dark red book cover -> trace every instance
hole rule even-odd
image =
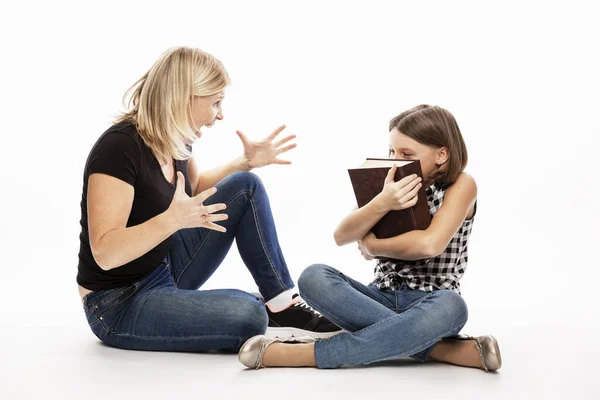
[[[393,163],[398,165],[395,177],[396,182],[408,175],[415,174],[423,178],[419,160],[397,160],[368,158],[366,162],[359,168],[348,169],[349,174],[356,198],[358,207],[362,207],[368,203],[382,191],[385,179]],[[402,210],[392,210],[382,217],[371,230],[378,239],[393,237],[416,229],[423,230],[427,228],[431,221],[425,187],[423,185],[418,193],[418,199],[416,205],[410,208]],[[368,166],[372,164],[379,164],[377,166]],[[390,166],[379,166],[382,164]]]

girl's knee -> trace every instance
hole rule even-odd
[[[329,279],[332,275],[337,275],[337,270],[325,264],[313,264],[304,270],[298,280],[298,285],[300,293],[303,296],[313,298],[323,292],[329,286],[328,283]]]
[[[453,291],[449,290],[444,290],[439,292],[439,296],[441,297],[441,303],[445,314],[453,324],[460,325],[461,327],[465,325],[467,321],[468,317],[468,309],[466,303],[461,295]]]

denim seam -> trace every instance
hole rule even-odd
[[[377,322],[362,329],[358,331],[354,332],[355,333],[366,331],[371,329],[379,325],[399,316],[403,314],[399,313],[394,315]],[[422,299],[413,305],[411,308],[423,302],[423,300],[427,299],[428,296]]]
[[[284,286],[278,289],[271,294],[269,299],[264,298],[264,303],[268,302],[269,301],[287,290],[294,288],[294,286],[290,287],[285,287],[285,284]]]
[[[397,310],[397,313],[400,314],[407,311],[420,304],[425,300],[429,298],[430,295],[428,295],[418,299],[409,307],[405,308],[401,308]]]
[[[153,295],[155,291],[159,289],[160,288],[155,288],[153,289],[152,289],[138,306],[135,314],[133,320],[132,326],[135,327],[140,313],[146,301]],[[117,332],[112,332],[115,333]]]
[[[372,361],[370,362],[375,362],[384,361],[392,358],[404,356],[411,356],[415,354],[432,346],[437,343],[441,339],[435,339],[427,342],[423,345],[416,346],[409,350],[403,353],[396,354],[385,358]],[[353,333],[349,332],[350,335],[369,329],[398,316],[398,315],[387,318],[369,326],[359,331]],[[452,329],[447,330],[441,337],[441,338],[445,337],[451,333],[456,331],[459,327],[457,326]],[[321,363],[317,362],[318,368],[324,368]],[[418,361],[423,362],[427,361],[415,358]],[[318,342],[327,342],[327,340],[322,340]],[[315,358],[317,353],[315,350]],[[344,363],[339,365],[345,365]]]
[[[356,286],[350,280],[344,279],[345,275],[340,271],[336,271],[336,275],[352,287],[358,292],[365,295],[374,301],[384,306],[385,307],[389,308],[389,306],[385,304],[381,303],[382,302],[369,294],[371,293],[366,293],[361,290]],[[310,305],[314,308],[318,310],[319,307],[315,307],[315,302],[308,297],[304,294],[302,294],[302,298]],[[359,330],[352,324],[341,318],[336,316],[335,319],[337,319],[347,326],[351,326],[357,331]],[[393,318],[394,316],[388,317]],[[394,309],[390,311],[395,311]],[[380,322],[380,321],[375,324]],[[367,328],[362,328],[365,329]]]
[[[379,321],[362,329],[355,332],[353,333],[357,333],[370,330],[381,324],[388,322],[388,321],[393,319],[396,318],[402,314],[396,314],[394,315]]]
[[[115,298],[123,294],[129,286],[125,286],[120,288],[108,289],[101,291],[95,291],[88,294],[84,297],[84,303],[90,308],[90,302],[92,306],[98,305],[100,307],[108,303]],[[114,291],[118,289],[118,291],[111,293],[105,293],[109,291]],[[90,301],[90,295],[96,295],[91,297]]]
[[[418,347],[408,352],[408,354],[413,355],[423,350],[424,350],[438,342],[441,339],[438,339],[426,346],[421,346],[423,347],[419,349]],[[451,333],[461,329],[464,324],[460,325],[455,325],[453,328],[446,331],[441,336],[442,339]],[[428,300],[435,292],[429,292],[429,295],[424,297],[417,302],[409,308],[412,308],[417,305],[421,304],[424,300]],[[424,359],[415,358],[417,360],[423,362],[427,361]]]
[[[262,233],[258,219],[256,214],[254,202],[253,198],[250,194],[249,198],[256,227],[263,250],[269,262],[269,264],[281,287],[285,287],[285,286],[281,278],[277,272],[267,250]]]
[[[447,330],[443,335],[442,334],[440,339],[438,339],[431,341],[431,343],[427,342],[428,344],[426,345],[418,346],[407,352],[407,355],[411,356],[430,347],[434,345],[438,342],[443,338],[460,328],[459,326],[456,326],[452,329]],[[418,358],[414,358],[419,361],[423,362],[427,361],[424,359],[422,360]]]
[[[194,339],[202,339],[213,338],[217,339],[222,338],[241,338],[242,336],[235,334],[205,335],[198,335],[181,337],[163,336],[145,336],[123,333],[110,332],[112,335],[122,337],[132,337],[141,340],[161,340],[180,341]]]
[[[195,249],[193,254],[188,262],[179,275],[176,281],[176,287],[178,286],[184,274],[192,263],[194,259],[208,238],[213,232],[209,229],[206,235],[199,245]],[[230,206],[237,199],[248,192],[244,190],[239,192],[226,204],[226,208]],[[209,228],[204,228],[207,229]]]
[[[94,308],[93,313],[95,315],[96,319],[102,327],[102,330],[108,331],[108,330],[106,326],[101,318],[103,316],[99,315],[98,314],[98,309]],[[104,315],[103,313],[102,315]]]
[[[98,315],[98,317],[102,317],[103,316],[107,313],[111,311],[115,308],[131,298],[137,291],[137,288],[134,288],[134,291],[126,297],[115,303],[110,306],[112,307],[105,309],[103,309],[101,314]],[[99,303],[97,311],[98,310],[102,307]],[[114,299],[118,298],[118,296],[116,296],[111,300],[114,301]],[[126,292],[124,290],[121,294],[121,295]]]
[[[378,299],[374,297],[369,293],[367,292],[368,293],[363,292],[360,288],[354,285],[353,282],[347,280],[343,280],[345,281],[357,291],[362,294],[363,294],[368,297],[380,304],[388,308],[390,308],[389,304],[387,305],[383,303]],[[340,276],[344,274],[338,271],[338,276]],[[389,303],[389,300],[385,299],[385,301]]]

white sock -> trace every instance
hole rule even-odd
[[[288,289],[267,302],[266,303],[270,311],[275,313],[282,311],[286,309],[291,305],[296,302],[291,298],[295,293],[294,289]]]

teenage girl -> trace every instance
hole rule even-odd
[[[401,160],[420,160],[424,180],[414,174],[394,183],[395,167],[390,168],[382,192],[363,207],[354,209],[340,224],[333,235],[339,246],[356,242],[363,257],[369,260],[377,258],[373,283],[365,285],[326,265],[312,265],[304,271],[299,280],[300,294],[308,304],[347,332],[314,343],[290,344],[258,335],[248,340],[240,350],[239,359],[246,367],[309,366],[323,368],[335,368],[346,365],[366,364],[382,360],[409,356],[421,362],[434,360],[492,371],[500,369],[501,359],[497,340],[491,336],[471,337],[458,334],[467,321],[468,313],[466,304],[460,293],[460,281],[466,269],[468,257],[468,244],[477,208],[477,187],[474,179],[463,171],[467,163],[467,149],[456,121],[450,112],[438,106],[421,105],[401,113],[392,119],[389,126],[389,158]],[[415,230],[389,239],[377,239],[370,230],[387,212],[411,207],[416,204],[418,191],[424,185],[432,220],[427,230]]]

